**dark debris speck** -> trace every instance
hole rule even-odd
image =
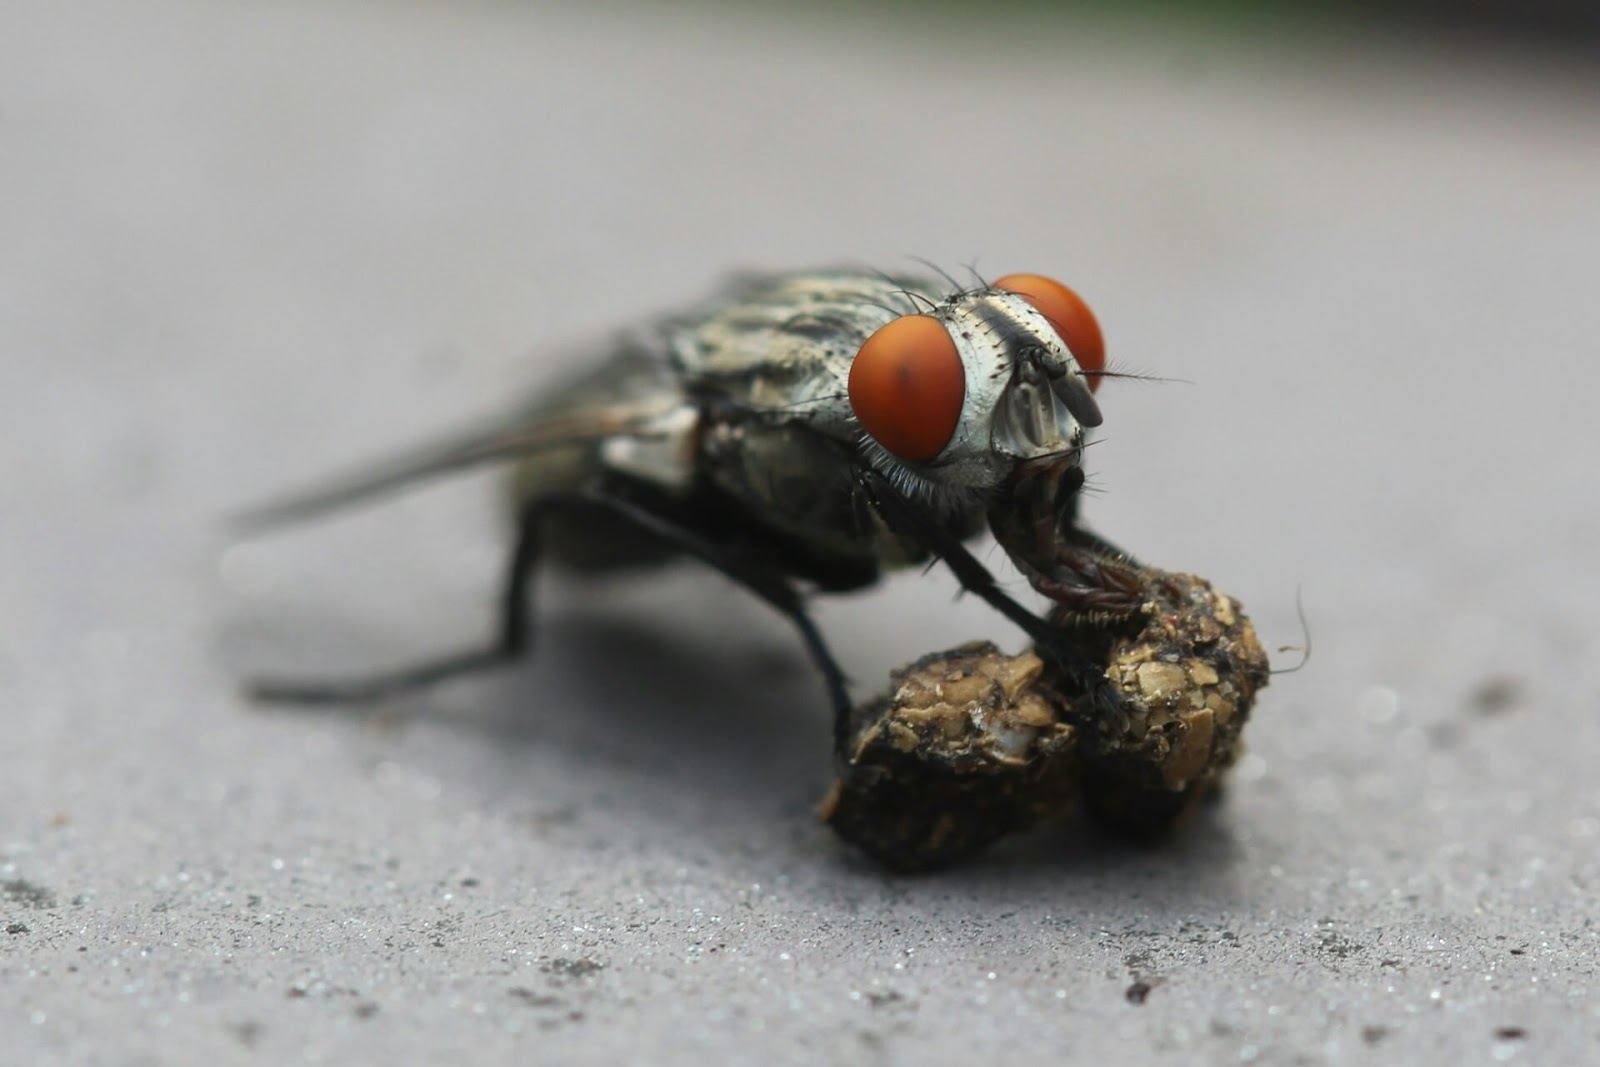
[[[1151,984],[1143,980],[1136,980],[1128,986],[1124,993],[1129,1004],[1140,1005],[1144,1004],[1153,988]]]
[[[1504,1026],[1496,1029],[1493,1034],[1497,1040],[1506,1041],[1516,1041],[1525,1040],[1528,1036],[1526,1029],[1519,1026]]]

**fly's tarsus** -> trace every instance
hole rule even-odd
[[[380,674],[347,679],[256,679],[246,683],[245,693],[248,698],[262,703],[309,706],[330,705],[357,705],[377,703],[453,678],[480,673],[512,662],[521,655],[522,650],[497,647],[473,650]]]

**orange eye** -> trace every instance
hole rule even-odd
[[[953,340],[939,320],[925,315],[905,315],[879,328],[861,346],[851,366],[848,382],[849,402],[863,428],[888,451],[906,460],[927,460],[939,454],[955,432],[965,397],[965,371]]]
[[[996,280],[992,288],[1011,292],[1024,298],[1053,325],[1086,375],[1089,389],[1097,389],[1105,362],[1105,348],[1101,330],[1091,310],[1076,292],[1051,278],[1032,274],[1011,274]]]

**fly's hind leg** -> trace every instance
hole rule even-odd
[[[246,687],[253,698],[267,702],[309,704],[362,703],[380,700],[448,679],[500,666],[521,657],[531,644],[531,599],[528,588],[539,557],[541,530],[553,519],[609,518],[622,520],[665,546],[694,556],[742,586],[783,614],[798,630],[810,656],[823,678],[833,707],[836,737],[847,731],[851,708],[845,678],[806,610],[800,594],[783,574],[732,545],[714,540],[671,514],[669,509],[605,484],[589,490],[551,492],[532,499],[520,515],[516,541],[502,590],[499,632],[490,645],[370,677],[341,680],[261,680]]]
[[[490,669],[518,659],[529,647],[531,624],[531,608],[528,589],[538,558],[540,528],[547,513],[539,500],[526,507],[518,523],[515,543],[502,588],[498,632],[493,643],[373,675],[342,679],[266,678],[249,681],[244,688],[249,698],[266,703],[317,705],[374,703],[449,679]]]

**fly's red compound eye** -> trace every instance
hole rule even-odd
[[[861,346],[850,368],[847,392],[852,409],[866,432],[888,451],[901,458],[915,461],[931,459],[942,451],[956,430],[965,397],[965,370],[954,342],[940,321],[925,315],[905,315],[879,328]]]
[[[1008,291],[1024,298],[1053,325],[1086,376],[1089,389],[1097,389],[1105,361],[1105,348],[1101,330],[1091,310],[1078,294],[1063,284],[1045,276],[1019,273],[1005,276],[993,282],[993,288]]]

